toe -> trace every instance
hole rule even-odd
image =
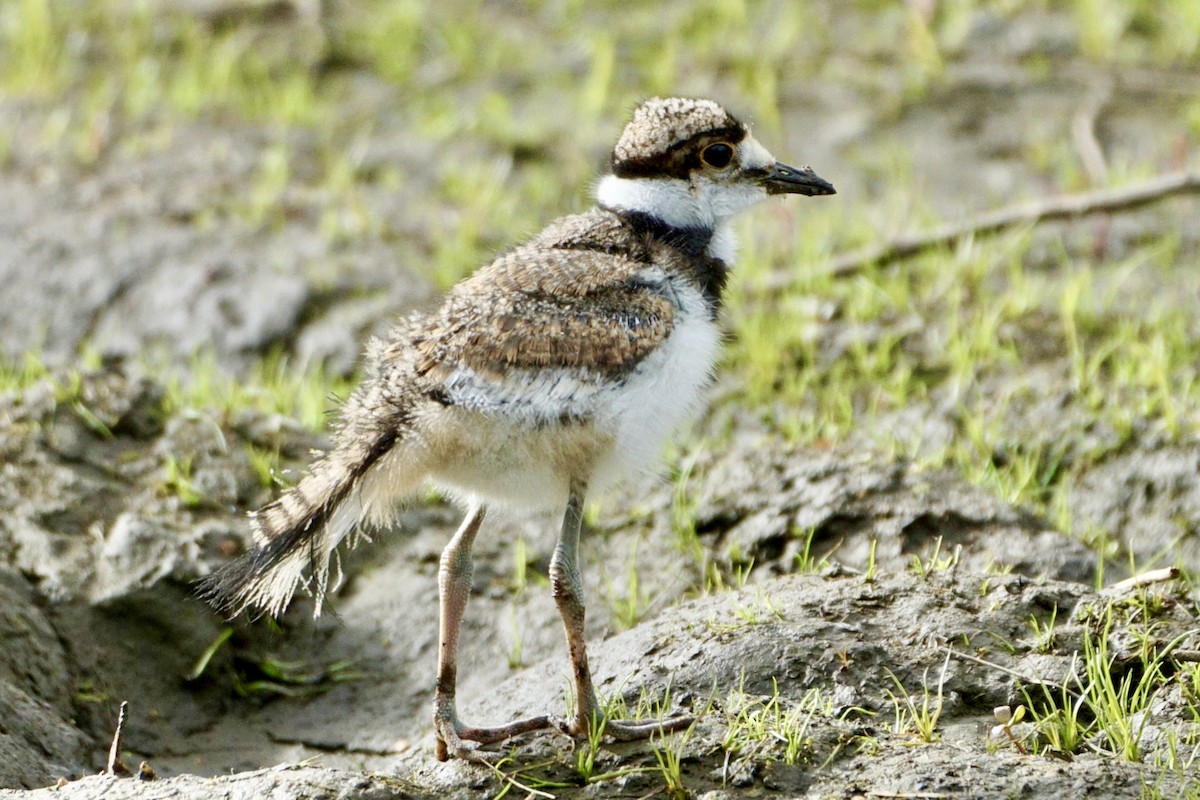
[[[606,725],[604,734],[616,741],[632,741],[649,738],[656,734],[664,734],[683,730],[694,723],[694,717],[688,716],[679,716],[659,720],[641,721],[637,722],[621,720],[610,720]]]

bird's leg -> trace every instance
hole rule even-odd
[[[581,531],[585,486],[572,483],[560,535],[550,563],[549,574],[553,595],[562,619],[572,667],[576,692],[576,714],[567,731],[575,735],[585,735],[598,706],[589,668],[584,633],[585,610],[577,561],[579,537]]]
[[[586,489],[585,484],[572,482],[560,536],[551,561],[549,572],[553,594],[563,622],[574,675],[576,704],[574,720],[563,720],[557,723],[564,732],[577,736],[587,736],[590,725],[601,723],[601,715],[589,668],[584,632],[585,609],[578,566],[578,548]],[[639,722],[619,720],[604,720],[604,734],[618,741],[644,739],[658,732],[669,732],[685,728],[693,722],[691,717],[676,717],[668,719]]]
[[[456,704],[457,653],[461,621],[470,595],[472,572],[471,548],[486,511],[485,505],[477,504],[469,508],[463,522],[442,553],[439,572],[440,619],[438,667],[433,716],[436,741],[435,753],[438,760],[445,761],[451,756],[478,761],[483,759],[476,749],[465,747],[463,741],[468,740],[486,744],[498,742],[515,735],[553,726],[547,716],[535,717],[492,728],[478,728],[465,726],[457,719]]]

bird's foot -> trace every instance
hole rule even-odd
[[[647,739],[656,734],[664,734],[683,730],[693,724],[695,717],[688,715],[683,715],[654,720],[638,721],[622,720],[600,717],[598,722],[602,727],[602,736],[617,742],[625,742]],[[572,720],[557,718],[553,720],[554,726],[567,735],[579,738],[590,736],[591,718],[584,716],[579,716]]]
[[[491,763],[487,753],[481,752],[480,746],[496,743],[524,733],[556,727],[555,723],[547,716],[538,716],[512,722],[502,726],[481,728],[463,725],[454,716],[439,716],[435,721],[435,755],[439,761],[445,761],[452,757],[485,764]],[[472,747],[465,745],[467,741],[476,742],[479,746]]]

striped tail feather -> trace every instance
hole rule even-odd
[[[383,518],[387,509],[371,508],[393,494],[376,485],[390,476],[380,473],[378,461],[390,452],[397,439],[397,428],[389,426],[386,430],[375,430],[369,437],[351,436],[343,428],[340,445],[314,464],[300,482],[273,501],[250,515],[255,549],[199,581],[199,595],[231,617],[250,610],[277,617],[302,585],[310,590],[316,601],[314,616],[319,615],[329,580],[330,567],[338,546],[365,517]]]

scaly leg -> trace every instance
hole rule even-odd
[[[463,725],[457,718],[456,701],[457,654],[461,621],[470,595],[472,572],[471,548],[486,511],[482,504],[475,504],[469,508],[463,522],[442,553],[439,572],[440,619],[438,669],[434,703],[435,753],[438,760],[445,761],[451,756],[477,761],[483,760],[477,749],[464,747],[464,739],[490,745],[525,732],[552,727],[550,719],[545,716],[534,717],[493,728],[476,728]]]
[[[589,668],[584,633],[585,611],[577,558],[586,486],[581,483],[572,483],[560,536],[552,558],[549,571],[553,594],[562,618],[574,674],[576,704],[574,720],[562,720],[555,723],[566,733],[576,736],[587,736],[590,725],[599,720],[600,712]],[[669,732],[685,728],[692,723],[692,717],[676,717],[668,719],[640,722],[605,720],[604,734],[618,741],[644,739],[657,732]]]

